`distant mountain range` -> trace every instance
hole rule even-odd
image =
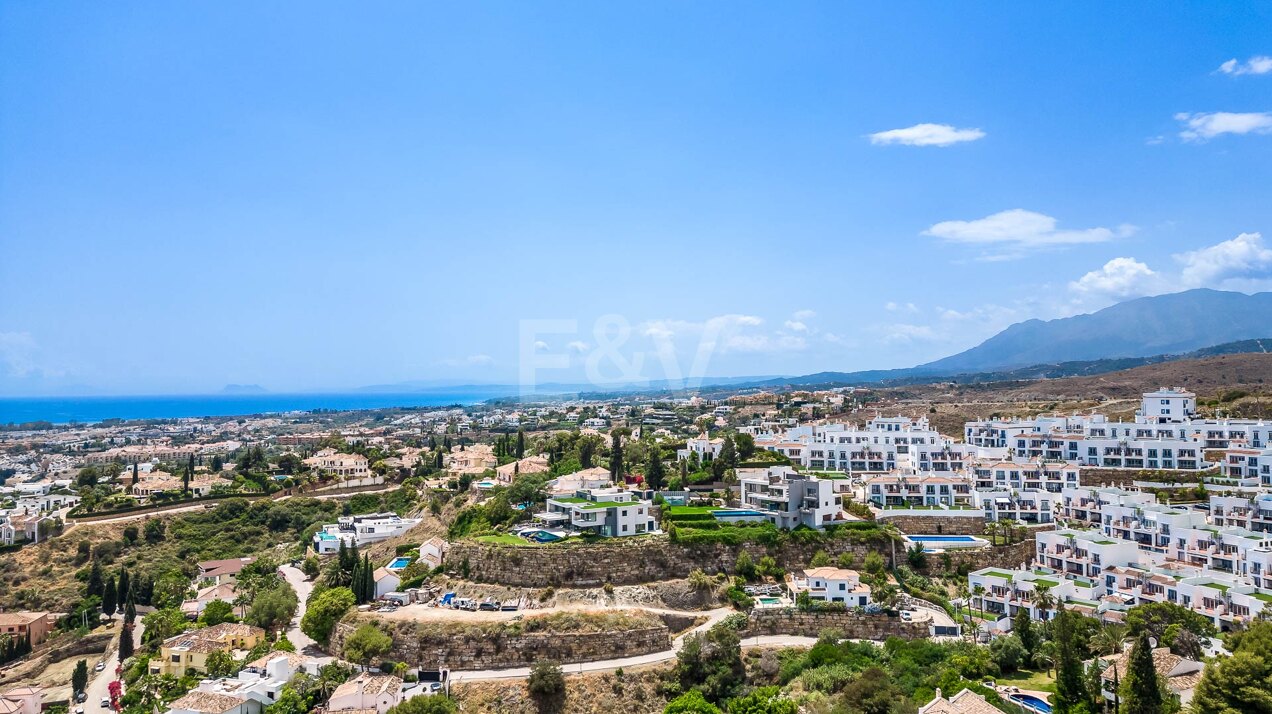
[[[775,386],[910,384],[945,379],[970,382],[1049,378],[1110,372],[1163,361],[1272,350],[1272,328],[1267,317],[1272,309],[1272,293],[1247,294],[1206,289],[1129,300],[1093,313],[1046,321],[1035,319],[1017,323],[969,350],[935,361],[908,368],[851,372],[822,372],[799,377],[764,380],[748,386],[764,387]]]

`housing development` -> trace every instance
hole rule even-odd
[[[924,640],[986,650],[999,677],[1032,665],[1009,654],[1076,617],[1108,630],[1109,646],[1092,644],[1079,665],[1101,670],[1099,702],[1117,700],[1127,656],[1145,608],[1159,607],[1189,634],[1155,635],[1163,685],[1184,706],[1194,697],[1207,658],[1223,658],[1221,639],[1272,616],[1272,448],[1262,419],[1202,414],[1195,394],[1180,388],[1156,388],[1135,398],[1134,414],[1110,416],[1098,408],[966,420],[960,432],[944,434],[928,418],[941,411],[871,390],[841,388],[818,391],[553,402],[513,409],[495,406],[389,412],[369,418],[359,412],[7,430],[0,440],[42,457],[9,458],[0,530],[14,558],[50,547],[66,552],[88,581],[56,596],[7,596],[0,631],[14,663],[85,631],[105,648],[91,677],[67,683],[11,664],[13,712],[37,700],[138,711],[139,706],[180,714],[275,711],[284,699],[326,712],[386,712],[418,697],[460,697],[477,683],[519,676],[542,658],[579,664],[585,673],[678,659],[679,648],[728,626],[755,643],[817,638],[827,627],[853,640]],[[934,696],[924,711],[965,711],[960,706],[1043,711],[1058,685],[986,687],[962,674],[969,690]],[[123,552],[153,553],[112,562],[90,537],[97,529],[123,534]],[[189,528],[203,529],[217,546],[186,547],[188,561],[169,549]],[[286,541],[238,529],[258,511]],[[298,678],[338,678],[327,696],[296,690]],[[521,628],[532,624],[555,639],[527,648]],[[144,688],[164,677],[187,683],[161,692]],[[380,668],[359,674],[341,662]],[[217,541],[220,528],[243,534]]]

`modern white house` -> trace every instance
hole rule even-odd
[[[421,519],[403,519],[393,512],[340,517],[336,524],[327,524],[313,536],[313,546],[316,553],[324,555],[338,552],[341,541],[348,547],[355,545],[359,547],[400,535],[421,522]]]
[[[575,533],[588,533],[609,537],[624,537],[656,532],[658,528],[652,513],[652,502],[639,500],[633,492],[617,488],[579,490],[572,496],[556,496],[546,499],[546,510],[536,515],[536,519],[550,526],[554,526]]]
[[[864,485],[867,500],[881,508],[899,508],[945,506],[950,507],[961,506],[970,507],[974,505],[972,482],[967,478],[960,475],[941,475],[930,473],[908,474],[897,473],[874,476],[866,480]]]
[[[814,528],[821,528],[844,520],[841,496],[835,492],[833,481],[799,473],[787,466],[776,466],[765,469],[738,469],[742,506],[755,511],[767,521],[787,530],[802,525]]]
[[[864,607],[870,604],[870,588],[860,582],[860,577],[858,571],[826,566],[803,570],[800,574],[792,573],[788,581],[792,594],[796,596],[806,591],[812,599],[830,602],[841,602],[847,607]]]
[[[250,663],[235,676],[201,682],[195,689],[170,704],[166,714],[259,714],[263,709],[276,701],[284,686],[296,675],[301,673],[316,675],[320,664],[318,660],[300,654],[274,651]]]

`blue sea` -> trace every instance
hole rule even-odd
[[[477,403],[491,398],[512,396],[507,389],[495,387],[489,390],[474,388],[399,394],[365,393],[321,394],[246,394],[159,396],[56,397],[0,398],[0,424],[45,421],[54,423],[95,422],[107,419],[161,419],[185,417],[232,416],[320,409],[341,410],[357,410],[396,407],[419,407]]]

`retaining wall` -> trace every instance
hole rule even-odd
[[[876,513],[876,520],[882,523],[892,523],[904,533],[920,535],[972,535],[979,536],[985,533],[985,519],[983,511],[968,511],[934,512],[926,514],[917,514],[891,515],[886,510]]]
[[[904,621],[897,617],[861,614],[853,612],[802,612],[795,610],[754,610],[748,619],[748,627],[742,636],[747,637],[761,635],[786,635],[818,637],[824,629],[836,629],[849,639],[866,639],[880,641],[892,636],[907,639],[925,639],[929,633],[929,622]]]
[[[482,670],[529,666],[542,659],[551,659],[563,664],[628,657],[665,651],[672,647],[670,631],[663,625],[616,631],[581,633],[539,632],[516,634],[512,628],[500,633],[475,636],[457,628],[432,626],[426,623],[380,621],[379,625],[392,630],[393,647],[383,659],[406,663],[426,669]],[[344,641],[363,621],[340,622],[332,634],[331,651],[339,657],[343,651]]]

